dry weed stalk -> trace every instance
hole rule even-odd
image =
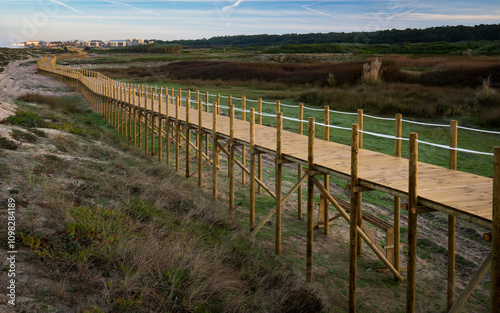
[[[367,63],[363,64],[363,66],[362,81],[366,83],[375,83],[380,81],[380,77],[382,61],[377,58],[369,63]]]

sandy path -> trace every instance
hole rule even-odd
[[[38,58],[34,59],[26,59],[12,62],[7,65],[2,73],[0,73],[0,120],[14,113],[17,108],[14,102],[14,99],[23,94],[33,92],[44,95],[68,95],[68,93],[73,92],[67,85],[50,77],[36,74],[36,63],[28,63],[32,61],[38,61]]]

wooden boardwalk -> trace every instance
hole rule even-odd
[[[407,200],[409,209],[407,312],[415,312],[416,214],[434,211],[444,212],[450,216],[448,268],[448,312],[457,312],[492,263],[492,312],[500,312],[500,245],[500,238],[496,234],[500,226],[500,212],[494,214],[493,208],[499,208],[500,181],[489,178],[419,162],[417,134],[412,135],[413,139],[410,143],[410,160],[358,148],[358,133],[353,126],[353,145],[349,146],[315,138],[313,131],[307,136],[268,126],[256,124],[234,118],[234,109],[229,116],[217,114],[213,107],[212,112],[200,112],[192,108],[180,105],[182,99],[169,95],[164,99],[153,92],[125,89],[123,85],[95,72],[69,69],[55,65],[55,60],[45,58],[38,63],[39,71],[56,76],[81,89],[94,106],[118,128],[130,138],[132,123],[145,124],[145,137],[148,128],[159,135],[163,133],[168,137],[167,144],[180,144],[181,128],[196,130],[202,135],[211,134],[214,146],[228,153],[230,170],[230,208],[234,207],[234,162],[234,145],[239,144],[250,148],[255,153],[268,153],[276,156],[276,207],[266,218],[276,215],[276,253],[281,252],[281,206],[288,196],[282,198],[281,179],[281,163],[288,162],[304,167],[306,174],[290,192],[294,192],[307,177],[308,183],[307,232],[308,240],[307,278],[312,280],[312,189],[315,185],[327,200],[351,225],[351,238],[350,269],[350,312],[356,312],[356,251],[360,245],[360,236],[393,273],[397,279],[402,280],[399,263],[399,249],[394,249],[394,259],[390,258],[377,243],[370,231],[361,220],[360,194],[365,191],[376,190]],[[485,261],[461,297],[455,301],[454,286],[454,254],[455,218],[463,219],[491,229],[493,234],[493,256]],[[314,176],[326,176],[331,175],[351,180],[351,204],[340,205],[338,199],[328,193],[328,184],[322,185]],[[219,158],[214,150],[211,158],[207,155],[198,154],[200,165],[207,160],[216,164]],[[395,216],[394,238],[399,238],[399,207]],[[217,166],[214,166],[214,198],[217,193]],[[169,125],[171,132],[163,126],[154,125],[155,121]],[[247,173],[255,173],[252,162],[250,170],[243,166]],[[219,143],[219,139],[228,141],[228,148]],[[185,135],[186,146],[190,147],[190,136]],[[256,177],[250,177],[251,186],[257,181]],[[495,160],[500,156],[500,149],[496,149]],[[398,239],[392,243],[396,248],[400,244]],[[178,148],[175,159],[179,160]],[[329,219],[327,208],[325,218]],[[352,212],[349,217],[345,210]],[[254,213],[250,207],[250,217]],[[151,142],[153,147],[154,134]]]

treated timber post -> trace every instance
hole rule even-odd
[[[251,108],[250,113],[250,175],[249,180],[250,178],[250,196],[249,194],[250,202],[250,207],[249,211],[250,217],[249,216],[250,232],[254,231],[255,225],[255,151],[255,112],[254,108]]]
[[[148,118],[147,110],[148,108],[148,89],[146,85],[144,96],[144,101],[145,105],[144,112],[144,121],[145,119],[144,126],[144,139],[145,153],[148,154],[149,145],[148,138],[148,129],[149,125]]]
[[[155,109],[154,109],[156,98],[157,93],[157,89],[156,85],[153,93],[153,89],[152,85],[150,89],[151,93],[151,156],[154,156],[154,144],[155,130],[156,124]]]
[[[129,86],[129,92],[128,90],[129,95],[128,108],[128,132],[127,136],[129,140],[129,142],[132,138],[132,112],[133,108],[132,103],[132,90]]]
[[[275,245],[275,253],[279,255],[281,254],[281,231],[282,209],[282,205],[281,201],[282,195],[282,134],[282,112],[277,112],[276,125],[276,139],[277,147],[276,145],[275,168],[275,191],[276,199],[275,197],[276,209],[276,222]]]
[[[303,215],[302,211],[303,193],[303,188],[301,183],[297,190],[298,218],[300,220],[302,220],[302,215]],[[299,135],[303,135],[303,103],[299,103],[299,118],[298,133]],[[297,174],[299,180],[302,175],[303,175],[303,167],[302,165],[298,163],[298,169]]]
[[[357,246],[361,243],[357,240],[361,239],[357,236],[357,222],[359,213],[359,204],[361,200],[360,197],[361,193],[356,191],[358,183],[358,166],[359,140],[360,136],[358,130],[358,125],[354,124],[352,127],[351,161],[351,180],[350,203],[351,209],[350,222],[349,255],[350,253],[349,264],[349,312],[356,312],[356,285],[357,263]]]
[[[242,120],[246,122],[246,98],[244,95],[242,98]],[[242,148],[242,161],[243,167],[247,168],[246,167],[246,146],[243,145]],[[244,169],[242,169],[242,184],[245,185],[246,183],[246,173]]]
[[[411,313],[415,312],[416,280],[416,260],[417,238],[417,213],[416,215],[417,201],[418,173],[418,133],[410,133],[409,152],[409,175],[408,208],[409,206],[408,215],[408,248],[407,281],[406,312]]]
[[[261,125],[263,124],[262,111],[262,98],[259,98],[258,101],[258,124]],[[262,155],[260,154],[259,153],[257,161],[258,163],[258,171],[257,175],[259,180],[262,181]],[[259,183],[258,188],[258,193],[261,194],[262,192],[262,187]]]
[[[234,217],[234,158],[235,154],[234,149],[235,149],[234,134],[235,129],[234,122],[234,106],[230,104],[229,108],[230,126],[230,132],[229,155],[228,165],[229,179],[229,202],[230,216],[232,220]]]
[[[359,129],[359,131],[363,131],[363,111],[362,109],[358,109],[358,113],[357,122]],[[363,148],[363,135],[361,132],[359,135],[359,148]]]
[[[400,214],[401,202],[399,197],[394,197],[394,231],[393,254],[393,265],[397,272],[400,272]],[[396,138],[402,138],[402,114],[396,114]],[[401,157],[401,139],[395,139],[395,156],[399,158]],[[393,279],[398,280],[397,276],[395,274]],[[392,243],[388,243],[389,245]]]
[[[185,110],[186,114],[185,119],[186,125],[185,123],[186,135],[185,133],[186,139],[186,150],[185,148],[186,156],[186,161],[185,159],[186,165],[185,174],[186,178],[189,178],[190,174],[190,149],[191,141],[190,120],[190,111],[191,107],[190,102],[190,91],[188,91],[188,97],[186,100],[186,105]]]
[[[176,148],[175,150],[176,154],[175,159],[176,157],[176,171],[179,172],[180,170],[180,145],[181,147],[180,138],[181,138],[180,133],[180,126],[179,113],[179,109],[181,100],[178,96],[176,99],[175,112],[175,133],[176,137],[175,142]]]
[[[166,135],[166,153],[167,165],[170,165],[170,155],[171,141],[172,143],[170,132],[170,96],[167,89],[166,90],[166,111],[165,113],[166,117],[165,121]],[[175,104],[173,103],[175,98],[172,98],[172,104]]]
[[[492,309],[492,313],[500,313],[500,146],[496,146],[494,152],[494,163],[493,186],[492,230],[492,262],[491,269],[492,285],[491,289]]]
[[[139,148],[142,148],[142,114],[143,116],[142,107],[142,93],[143,95],[142,87],[141,90],[140,89],[138,97],[139,103],[139,111],[138,109],[139,115],[138,113],[139,121],[138,129],[139,133],[138,136],[139,144]]]
[[[209,113],[209,94],[207,91],[205,94],[205,112]],[[205,153],[208,157],[209,153],[209,135],[207,132],[206,136],[205,149]]]
[[[213,108],[213,131],[212,135],[213,145],[213,163],[212,161],[213,167],[213,195],[214,201],[217,201],[217,183],[218,161],[218,157],[217,134],[217,112],[216,103],[214,103]]]
[[[363,149],[363,135],[362,130],[363,132],[363,111],[362,109],[358,109],[358,116],[357,118],[358,122],[359,138],[358,136],[359,149]],[[360,192],[358,196],[359,198],[359,204],[358,202],[359,210],[357,216],[357,224],[360,228],[361,226],[362,220],[361,201],[362,195]],[[362,243],[360,235],[358,233],[357,238],[357,253],[360,255],[362,252]]]
[[[323,200],[323,208],[324,230],[324,234],[327,235],[329,234],[329,202],[327,198],[322,196]],[[330,131],[329,124],[329,106],[325,105],[327,106],[324,106],[324,124],[326,125],[324,128],[324,139],[325,141],[329,141],[330,137],[329,135]],[[324,187],[328,192],[329,188],[329,177],[326,173],[324,176]]]
[[[138,145],[137,144],[137,112],[136,97],[136,93],[135,88],[134,86],[133,97],[133,118],[134,122],[133,127],[133,138],[134,146]]]
[[[447,309],[449,310],[453,307],[455,300],[455,249],[456,227],[456,217],[449,214],[448,219],[448,269],[447,276],[448,280],[447,293]],[[458,143],[458,122],[453,120],[450,123],[450,139],[449,164],[449,168],[453,170],[457,170],[457,150],[456,150]]]
[[[158,136],[158,146],[159,144],[158,157],[159,161],[162,161],[163,141],[163,120],[162,116],[163,94],[163,87],[160,87],[159,102],[159,110],[158,115],[159,113],[158,122],[158,129],[159,127]],[[168,102],[167,105],[168,107]]]
[[[203,124],[203,118],[202,101],[198,100],[198,130],[197,134],[198,152],[197,150],[198,156],[198,187],[202,189],[203,181],[203,134],[202,130]],[[199,99],[199,93],[197,93],[197,98]]]
[[[314,200],[314,184],[313,180],[314,160],[314,145],[315,121],[314,117],[309,117],[308,147],[308,172],[307,195],[307,228],[306,265],[306,279],[308,282],[312,282],[313,272],[313,228],[314,220],[313,222]]]
[[[217,93],[216,104],[217,102],[216,109],[218,115],[220,111],[220,93]]]

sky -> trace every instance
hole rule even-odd
[[[198,39],[229,35],[271,34],[370,31],[390,29],[423,28],[447,25],[463,25],[496,24],[500,23],[500,0],[484,0],[468,1],[458,0],[362,1],[272,1],[250,0],[204,0],[170,1],[153,0],[139,1],[116,1],[42,0],[34,1],[22,0],[8,1],[0,0],[0,46],[9,46],[13,43],[34,40],[53,41],[82,40],[113,40],[134,38],[170,40],[181,39]]]

